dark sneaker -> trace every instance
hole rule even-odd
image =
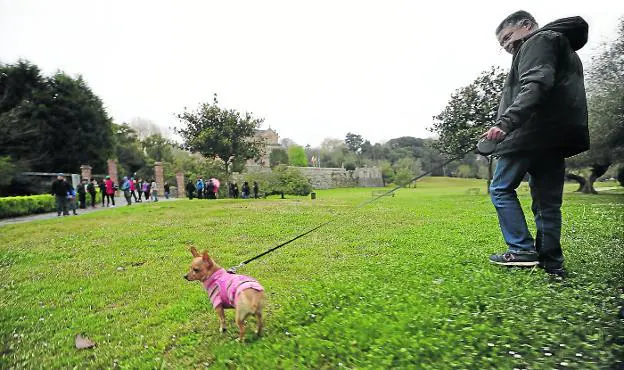
[[[551,276],[551,277],[556,278],[562,279],[566,277],[568,275],[567,274],[564,268],[562,267],[557,268],[547,267],[544,266],[543,268],[545,272]]]
[[[529,267],[539,265],[538,254],[517,254],[510,252],[505,252],[507,253],[491,255],[489,258],[489,261],[496,264],[508,266],[514,266]]]

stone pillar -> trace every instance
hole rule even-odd
[[[116,160],[110,159],[107,161],[108,169],[108,174],[113,182],[119,186],[117,168]]]
[[[88,165],[84,164],[80,166],[81,173],[81,177],[82,179],[86,179],[90,181],[92,174],[92,167]]]
[[[161,162],[155,162],[154,166],[155,180],[157,184],[160,191],[160,194],[164,194],[163,186],[164,184],[164,174],[163,163]]]
[[[176,172],[177,195],[178,198],[182,198],[185,197],[185,184],[184,173],[182,172]]]

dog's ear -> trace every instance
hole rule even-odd
[[[202,259],[209,264],[209,268],[212,267],[212,262],[208,254],[207,255],[207,251],[204,251],[202,255]]]
[[[196,248],[193,245],[190,250],[193,256],[195,257],[199,257],[200,255]]]

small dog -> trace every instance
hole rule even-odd
[[[220,333],[226,332],[226,326],[224,308],[235,308],[235,317],[236,323],[239,328],[239,341],[243,342],[245,330],[244,321],[250,315],[255,315],[257,322],[257,336],[262,335],[263,326],[262,311],[265,303],[264,298],[264,288],[254,279],[248,276],[229,273],[211,259],[205,250],[201,255],[194,246],[190,249],[193,257],[190,272],[183,277],[189,281],[201,281],[209,296],[220,321]]]

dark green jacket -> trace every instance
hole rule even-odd
[[[507,77],[498,113],[498,126],[507,132],[507,136],[496,148],[495,155],[507,155],[515,153],[557,152],[567,157],[589,150],[588,116],[582,64],[576,52],[587,42],[588,25],[581,17],[572,17],[555,21],[528,35],[522,40],[522,44],[513,58],[511,69]]]

